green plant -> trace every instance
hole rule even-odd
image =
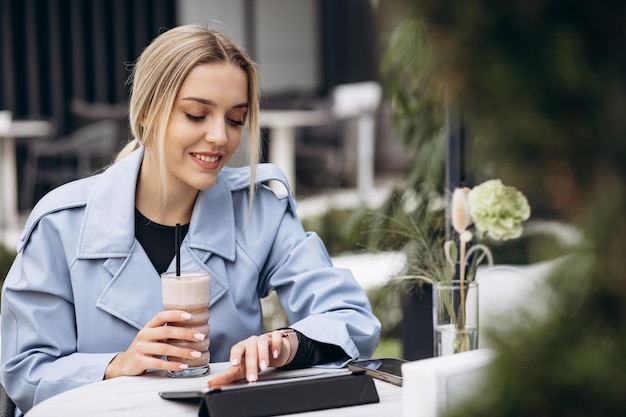
[[[380,75],[386,95],[390,99],[394,131],[412,157],[412,162],[404,176],[404,180],[394,189],[386,201],[373,213],[363,211],[353,213],[353,224],[362,224],[366,215],[368,228],[365,240],[367,247],[373,250],[396,250],[403,247],[412,237],[402,233],[408,223],[422,221],[422,207],[431,201],[438,202],[444,197],[445,138],[443,104],[443,85],[438,80],[438,76],[432,66],[432,55],[426,27],[420,19],[413,16],[408,16],[401,11],[397,14],[407,17],[396,24],[390,25],[385,48],[380,65]],[[382,3],[377,7],[384,8]]]
[[[349,211],[340,209],[332,209],[318,216],[313,217],[309,217],[302,219],[303,227],[308,231],[313,231],[317,233],[325,244],[330,255],[333,256],[344,252],[348,252],[356,249],[359,245],[358,239],[354,239],[354,237],[343,232],[342,230],[347,218],[349,215]],[[358,228],[356,228],[355,235],[359,234]]]
[[[8,274],[10,268],[14,260],[16,255],[15,251],[13,251],[6,247],[4,244],[0,243],[0,287],[1,287],[7,274]]]
[[[626,259],[623,254],[626,243],[626,125],[622,119],[626,107],[626,62],[621,45],[626,42],[625,3],[606,0],[591,2],[548,0],[538,2],[481,0],[408,0],[392,4],[402,7],[406,15],[424,22],[431,47],[431,67],[446,80],[448,97],[463,109],[475,141],[470,157],[472,165],[483,169],[520,189],[554,218],[574,224],[582,231],[585,251],[570,258],[551,278],[556,305],[545,322],[522,330],[513,338],[499,340],[497,359],[488,376],[486,389],[449,414],[456,416],[527,416],[531,415],[616,416],[626,415],[626,408],[620,388],[626,384],[625,376],[615,370],[626,365],[623,353],[626,349]]]
[[[381,323],[381,340],[397,338],[399,331],[399,326],[402,318],[402,314],[400,306],[400,297],[395,285],[386,284],[380,287],[367,289],[367,294],[371,304],[374,315],[378,318]]]

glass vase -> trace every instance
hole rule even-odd
[[[479,320],[478,313],[478,283],[471,281],[462,281],[454,280],[447,282],[441,282],[433,285],[433,317],[434,339],[434,356],[440,356],[478,349]]]

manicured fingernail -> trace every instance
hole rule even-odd
[[[201,352],[196,351],[192,351],[190,354],[190,356],[195,357],[193,358],[198,358],[202,356]]]
[[[201,333],[195,333],[194,336],[194,338],[200,341],[204,340],[205,339],[205,335]]]
[[[187,369],[188,367],[188,365],[186,364],[180,364],[179,367],[181,369]]]
[[[248,377],[248,381],[251,382],[256,382],[257,380],[257,375],[253,374],[249,374]]]
[[[182,313],[181,316],[181,318],[186,319],[190,319],[192,317],[190,313]]]
[[[278,350],[274,350],[273,353],[273,358],[276,359],[277,359],[279,355]]]
[[[262,360],[260,364],[260,368],[261,370],[265,370],[267,367],[268,366],[265,360]]]
[[[237,366],[239,363],[238,359],[234,358],[230,361],[230,364],[233,366]]]

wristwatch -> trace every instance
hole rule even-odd
[[[290,364],[293,360],[295,356],[298,349],[299,343],[298,336],[295,330],[289,328],[277,330],[281,333],[282,337],[287,338],[290,346],[290,354],[286,364]]]

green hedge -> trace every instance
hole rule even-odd
[[[15,258],[16,254],[14,250],[7,248],[4,244],[0,243],[0,280],[3,282]]]

